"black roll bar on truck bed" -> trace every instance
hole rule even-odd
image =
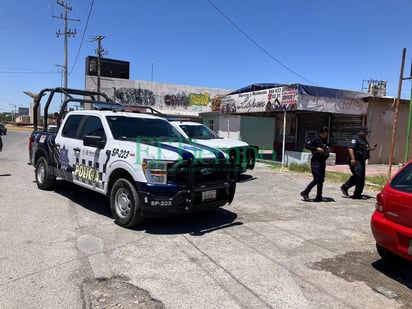
[[[66,88],[58,87],[56,88],[46,88],[40,91],[40,92],[34,99],[34,104],[33,109],[34,117],[33,122],[34,126],[34,130],[37,131],[39,122],[38,115],[38,111],[42,97],[49,93],[48,98],[44,107],[44,127],[47,132],[48,110],[53,98],[55,94],[62,94],[65,96],[65,100],[62,102],[58,116],[56,120],[57,129],[60,125],[60,124],[69,102],[90,103],[95,103],[113,105],[120,106],[108,97],[105,93],[101,93],[94,91],[82,90]],[[77,97],[75,96],[81,96],[84,98]],[[86,96],[90,99],[85,99]],[[99,100],[95,99],[99,97]]]

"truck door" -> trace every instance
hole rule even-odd
[[[61,135],[56,140],[60,147],[61,169],[66,172],[66,179],[70,180],[75,183],[94,190],[103,192],[103,169],[107,161],[107,156],[105,150],[106,135],[101,121],[99,117],[90,115],[70,115],[65,123]],[[101,147],[84,145],[83,140],[85,136],[99,136],[105,142]]]
[[[107,138],[101,119],[96,116],[86,116],[80,128],[79,137],[80,144],[74,149],[74,174],[73,172],[74,181],[86,187],[93,188],[93,190],[103,192],[104,188],[103,187],[104,183],[103,174],[105,171],[105,166],[110,155],[106,153],[106,146]],[[100,143],[84,145],[84,139],[87,136],[99,137]]]
[[[55,141],[56,147],[56,151],[52,152],[56,159],[54,159],[58,162],[56,168],[56,176],[60,177],[69,181],[73,182],[73,175],[75,168],[75,156],[74,149],[78,148],[81,143],[80,142],[78,137],[79,135],[79,129],[83,119],[83,115],[70,115],[69,113],[63,127],[56,137]]]

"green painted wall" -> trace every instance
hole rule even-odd
[[[275,117],[264,117],[246,116],[242,116],[241,120],[240,129],[240,139],[246,142],[251,145],[259,146],[259,150],[272,150],[274,141],[275,129]]]

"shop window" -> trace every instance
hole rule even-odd
[[[285,134],[286,139],[286,143],[294,143],[296,140],[296,116],[294,115],[288,115],[286,118]],[[276,138],[276,142],[282,142],[283,140],[283,133],[284,127],[283,120],[283,116],[279,117],[277,117],[276,122],[276,133],[275,131]]]
[[[214,131],[214,120],[209,120],[208,123],[208,127],[212,130]]]

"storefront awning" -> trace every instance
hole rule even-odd
[[[310,86],[298,84],[284,85],[278,84],[254,84],[235,91],[221,98],[221,112],[233,114],[242,113],[270,112],[285,111],[309,111],[335,113],[358,115],[366,114],[368,104],[366,98],[372,95],[362,92],[321,87]],[[256,89],[251,92],[250,89]],[[255,86],[260,85],[260,87]]]

